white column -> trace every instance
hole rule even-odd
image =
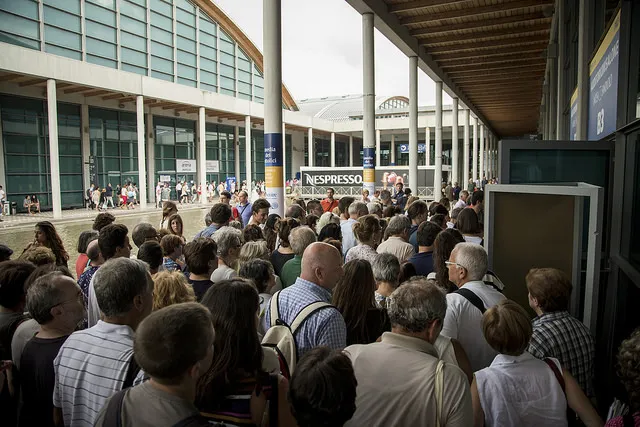
[[[485,151],[484,130],[485,126],[481,123],[479,126],[480,135],[479,162],[480,162],[479,167],[479,179],[483,180],[482,179],[485,175]]]
[[[352,167],[353,167],[354,163],[353,146],[353,136],[351,133],[349,136],[349,166]]]
[[[417,56],[411,56],[409,59],[409,186],[416,195],[418,194],[418,63]],[[394,151],[395,154],[395,146]]]
[[[434,189],[434,196],[435,200],[440,200],[441,196],[442,178],[442,107],[443,85],[442,81],[436,82],[436,108],[435,151]]]
[[[206,156],[206,122],[205,107],[199,107],[198,114],[198,124],[197,167],[198,175],[196,184],[203,187],[200,199],[201,204],[207,204],[206,190],[205,188],[207,179]]]
[[[90,158],[90,127],[89,108],[87,104],[83,104],[81,107],[81,124],[82,146],[83,170],[83,187],[85,191],[90,187],[90,164],[89,166]],[[0,162],[0,163],[4,164],[4,162]],[[105,185],[109,183],[104,183]]]
[[[146,116],[146,129],[147,139],[146,143],[147,165],[147,182],[150,182],[147,193],[148,195],[148,200],[155,200],[155,186],[158,181],[155,176],[155,154],[154,139],[153,116],[150,112]]]
[[[395,165],[396,159],[395,150],[396,152],[395,145],[395,135],[392,134],[391,136],[390,153],[390,163],[393,165]]]
[[[0,183],[5,186],[5,192],[6,190],[6,183],[5,166],[4,161],[0,161]],[[0,155],[4,155],[4,144],[3,139],[2,120],[0,120]],[[87,187],[83,187],[85,192]],[[84,198],[84,194],[83,192],[83,196]]]
[[[452,183],[459,182],[459,151],[458,128],[458,98],[452,98],[452,160],[451,158],[452,175],[450,180]]]
[[[473,125],[473,140],[472,163],[472,178],[474,182],[478,180],[478,118],[474,118]]]
[[[426,127],[425,132],[425,155],[426,165],[429,166],[431,165],[431,156],[430,152],[431,152],[430,148],[431,144],[431,132],[429,127]]]
[[[556,119],[557,115],[556,112],[557,102],[556,97],[558,96],[557,89],[557,73],[556,69],[557,65],[557,55],[552,56],[554,57],[548,59],[550,62],[550,70],[549,77],[550,81],[549,88],[549,103],[548,107],[549,113],[548,112],[549,122],[549,140],[557,140],[557,126]]]
[[[469,189],[468,184],[470,167],[469,163],[470,137],[470,109],[465,107],[464,128],[463,155],[463,172],[462,177],[461,188],[468,190]]]
[[[239,126],[236,125],[234,129],[234,141],[233,145],[234,149],[234,174],[237,182],[236,184],[236,188],[241,188],[240,165],[240,161],[239,138]]]
[[[336,167],[335,155],[336,147],[336,140],[335,133],[331,131],[330,138],[330,164],[331,168]]]
[[[589,79],[589,61],[591,53],[589,40],[591,32],[590,28],[591,20],[591,8],[590,1],[586,0],[579,0],[578,5],[579,10],[578,15],[578,43],[577,76],[578,98],[577,105],[577,140],[588,140],[588,135]],[[559,28],[564,28],[561,24]]]
[[[52,203],[54,219],[58,219],[62,217],[60,173],[59,166],[58,124],[57,117],[57,104],[56,81],[50,78],[47,82],[47,95],[48,117],[49,143],[50,170],[51,178],[51,183]]]
[[[374,13],[366,13],[362,15],[363,31],[363,144],[363,188],[368,190],[370,194],[374,194],[375,186],[375,167],[379,166],[380,146],[380,132],[376,129],[375,118],[375,60],[374,37]],[[373,151],[376,151],[375,160]]]
[[[288,175],[289,171],[286,169],[286,165],[287,161],[286,160],[287,156],[286,143],[286,125],[283,120],[282,125],[282,145],[283,149],[282,153],[282,170],[285,187],[285,196],[286,194],[286,180],[288,179]]]
[[[251,186],[252,178],[252,158],[253,154],[252,150],[253,148],[251,132],[251,116],[245,116],[245,149],[246,153],[245,158],[245,166],[246,174],[245,178],[250,192],[250,197],[251,197],[253,190]]]
[[[144,119],[144,107],[143,96],[139,95],[136,98],[137,124],[138,161],[138,180],[139,200],[140,206],[143,210],[147,205],[147,187],[146,164],[145,126]]]
[[[314,166],[314,149],[313,132],[313,128],[309,127],[311,128],[308,128],[308,166],[310,167]]]

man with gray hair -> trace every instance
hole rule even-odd
[[[392,328],[383,334],[380,342],[364,345],[353,345],[346,348],[345,352],[352,361],[357,381],[356,413],[344,426],[384,425],[389,426],[468,426],[473,424],[473,413],[468,379],[457,366],[441,361],[435,343],[441,330],[447,307],[446,297],[434,283],[408,282],[399,287],[388,299],[387,308]],[[441,395],[435,391],[438,386],[442,387]]]
[[[413,246],[408,241],[411,225],[411,221],[407,216],[401,215],[395,215],[390,221],[386,229],[386,232],[389,237],[377,247],[377,254],[390,253],[396,256],[401,264],[402,263],[412,257],[415,253]]]
[[[458,290],[447,295],[448,306],[442,332],[445,335],[459,341],[469,357],[471,367],[474,372],[489,366],[497,354],[485,340],[482,329],[482,318],[485,311],[505,299],[505,296],[493,287],[484,283],[483,279],[488,269],[488,255],[482,246],[471,243],[459,243],[454,248],[446,264],[448,268],[449,280],[457,286]]]
[[[317,241],[316,234],[309,227],[301,226],[293,229],[290,234],[289,241],[295,257],[287,261],[282,268],[280,276],[283,288],[293,285],[301,272],[302,255],[308,246]]]
[[[295,203],[288,207],[285,213],[285,217],[288,218],[293,218],[299,220],[303,224],[306,216],[305,210],[299,205]]]
[[[133,342],[135,330],[143,319],[151,313],[153,298],[153,283],[147,264],[140,260],[125,258],[117,258],[106,261],[94,275],[94,291],[102,316],[95,326],[73,333],[62,346],[54,361],[55,383],[53,398],[55,424],[69,426],[94,425],[98,414],[109,396],[118,391],[132,385],[139,369],[133,357]]]
[[[372,263],[372,269],[377,288],[375,292],[375,298],[377,305],[381,308],[385,308],[386,300],[399,285],[400,263],[395,255],[388,253],[384,253],[376,256],[376,257]]]
[[[371,203],[367,203],[367,206],[369,214],[372,214],[377,216],[382,219],[383,212],[382,205],[378,202],[369,202]]]
[[[357,243],[353,231],[353,226],[359,217],[369,214],[367,206],[364,202],[353,202],[348,208],[348,212],[349,218],[345,221],[341,223],[342,238],[342,252],[345,257],[349,249],[356,246]]]

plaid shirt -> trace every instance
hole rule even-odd
[[[547,357],[552,357],[558,359],[563,367],[571,373],[587,396],[593,396],[592,382],[594,375],[594,368],[593,361],[595,353],[594,339],[585,325],[565,311],[545,313],[533,320],[533,333],[528,350],[531,354],[540,359]]]
[[[300,327],[294,337],[298,351],[298,358],[302,357],[304,353],[316,347],[325,346],[335,349],[343,349],[346,345],[346,324],[340,312],[335,308],[324,308],[311,315]],[[295,283],[280,292],[279,297],[279,310],[280,318],[289,325],[303,308],[314,302],[331,302],[331,295],[330,291],[298,277]],[[270,311],[267,307],[263,322],[265,333],[270,327]]]

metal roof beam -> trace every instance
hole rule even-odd
[[[469,50],[502,49],[517,46],[525,47],[528,45],[546,43],[544,44],[549,44],[549,36],[545,34],[546,35],[538,35],[521,37],[494,39],[496,40],[479,41],[463,44],[451,44],[443,46],[429,46],[428,49],[429,53],[433,55],[445,54],[455,52],[461,52]]]
[[[388,6],[388,12],[393,13],[405,12],[428,7],[439,6],[443,4],[443,0],[418,0],[409,2],[394,4]],[[469,0],[449,0],[444,4],[450,5],[460,3],[465,3]]]
[[[480,50],[460,53],[432,54],[437,62],[457,60],[465,58],[470,58],[491,57],[498,56],[519,55],[527,53],[542,52],[547,48],[549,42],[545,42],[521,46],[505,47],[489,50]]]

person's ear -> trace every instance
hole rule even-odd
[[[62,305],[56,305],[50,309],[50,312],[51,316],[55,318],[57,316],[59,316],[63,314],[63,310],[61,306]]]
[[[430,323],[430,324],[427,329],[427,338],[429,342],[434,343],[439,335],[442,329],[442,322],[438,319],[437,319]]]
[[[144,303],[142,295],[136,295],[133,300],[133,304],[136,310],[140,312],[142,312],[144,309]]]

